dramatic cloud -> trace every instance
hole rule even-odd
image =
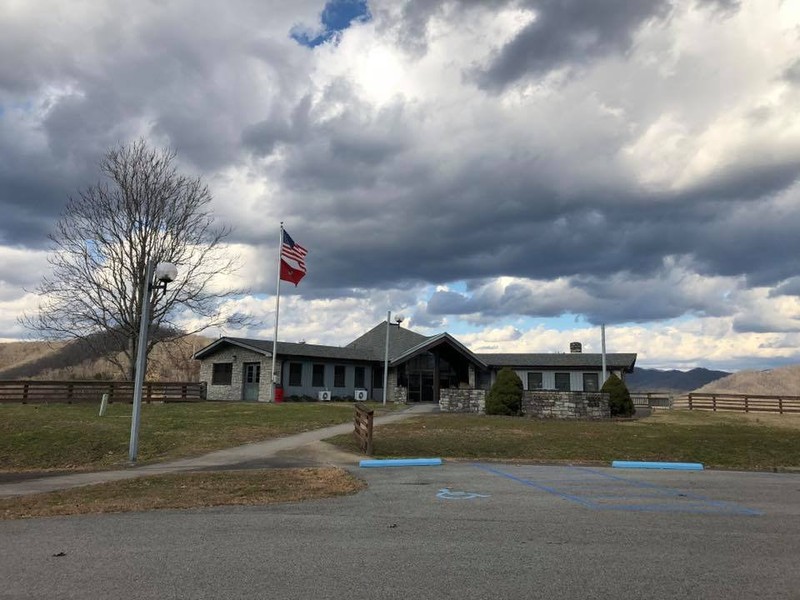
[[[205,178],[215,195],[215,215],[235,228],[230,249],[243,263],[238,282],[250,292],[228,309],[251,312],[266,324],[247,333],[270,337],[279,221],[309,249],[309,275],[287,298],[287,337],[342,344],[393,309],[406,311],[410,325],[431,333],[447,329],[474,342],[533,351],[562,345],[563,319],[578,319],[575,328],[605,322],[648,361],[687,364],[707,357],[721,365],[789,361],[799,316],[800,235],[800,9],[796,3],[777,0],[439,0],[302,0],[292,3],[233,0],[224,5],[183,1],[137,3],[52,0],[8,5],[0,25],[0,256],[7,257],[0,287],[0,338],[20,335],[11,311],[32,306],[24,290],[34,287],[48,238],[68,196],[97,180],[96,163],[107,147],[140,136],[175,149],[185,171]]]

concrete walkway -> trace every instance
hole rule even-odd
[[[270,466],[269,461],[275,457],[296,452],[301,462],[309,460],[313,463],[338,464],[354,464],[360,457],[333,449],[324,449],[320,441],[333,436],[353,432],[353,423],[349,422],[338,425],[212,452],[201,456],[142,466],[135,466],[122,470],[78,473],[30,479],[0,485],[0,498],[27,495],[154,475],[193,471],[220,470],[235,468],[260,468]],[[418,404],[399,412],[374,418],[374,426],[398,422],[414,416],[439,410],[436,404]]]

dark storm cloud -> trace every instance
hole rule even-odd
[[[773,289],[770,293],[770,297],[787,296],[800,296],[800,276],[794,276],[782,282]]]
[[[251,114],[260,114],[276,102],[278,92],[291,101],[299,82],[297,76],[304,53],[287,52],[286,32],[298,13],[264,3],[241,0],[229,12],[183,2],[145,4],[134,8],[122,3],[87,5],[76,12],[58,4],[14,12],[0,23],[0,203],[4,208],[0,241],[42,248],[69,196],[100,179],[96,166],[108,147],[145,135],[156,145],[166,144],[177,151],[179,160],[202,175],[238,162],[242,157],[241,138]],[[309,2],[293,3],[293,11],[302,11]],[[280,33],[268,30],[277,23]]]
[[[684,281],[686,274],[673,264],[647,277],[638,277],[622,272],[609,278],[590,276],[563,278],[555,282],[538,282],[516,281],[503,285],[491,283],[464,294],[450,291],[436,291],[427,304],[427,312],[432,315],[480,315],[484,318],[515,314],[543,317],[556,317],[568,313],[584,315],[590,323],[617,323],[634,321],[641,322],[674,318],[686,314],[710,317],[731,315],[733,310],[732,303],[725,299],[723,292],[732,289],[721,281],[714,286],[718,294],[693,295],[691,285]]]
[[[580,65],[613,52],[625,52],[632,42],[634,32],[647,20],[667,15],[670,5],[666,0],[600,0],[589,2],[578,0],[532,0],[526,5],[535,11],[536,18],[525,27],[493,57],[488,66],[476,76],[483,88],[498,90],[524,76],[538,77],[560,67]]]
[[[335,75],[314,71],[315,60],[327,67],[337,61],[336,48],[303,49],[288,37],[293,25],[320,15],[324,2],[316,2],[300,17],[283,15],[280,27],[272,22],[283,4],[246,3],[224,12],[193,4],[170,3],[109,15],[91,42],[56,37],[53,45],[23,44],[24,37],[0,25],[0,49],[18,49],[19,65],[0,52],[0,201],[4,209],[1,242],[40,248],[69,195],[97,180],[96,163],[108,147],[144,133],[174,148],[184,165],[207,177],[233,167],[268,185],[270,192],[259,198],[230,198],[232,218],[242,219],[233,241],[261,245],[268,224],[285,218],[297,240],[309,248],[309,275],[297,291],[307,298],[366,297],[375,289],[409,289],[408,304],[424,286],[466,280],[470,293],[437,292],[415,317],[422,326],[439,327],[447,314],[557,316],[568,310],[607,322],[656,320],[688,314],[715,316],[731,314],[721,290],[695,296],[664,265],[667,257],[708,276],[745,276],[749,285],[779,285],[775,293],[796,293],[792,278],[800,269],[800,203],[781,200],[800,175],[800,160],[790,152],[742,152],[736,163],[677,191],[645,189],[620,167],[617,155],[660,115],[636,111],[641,97],[632,79],[617,125],[605,125],[601,114],[576,111],[583,97],[596,93],[603,105],[603,85],[617,90],[617,81],[598,81],[561,101],[560,110],[539,114],[548,99],[533,100],[518,114],[496,110],[502,98],[467,87],[448,99],[399,97],[373,104],[350,71]],[[399,9],[399,22],[381,20],[390,8],[373,7],[377,32],[389,32],[411,55],[410,71],[429,46],[428,26],[434,16],[445,16],[456,26],[479,12],[517,6],[533,9],[537,18],[494,54],[479,75],[480,84],[498,93],[517,80],[626,54],[644,23],[664,17],[675,3],[656,0],[445,2],[410,1]],[[641,91],[659,95],[656,112],[668,113],[694,81],[676,74],[656,91]],[[536,296],[526,285],[511,285],[496,295],[488,282],[501,275],[566,284]],[[704,4],[726,16],[736,12],[737,2],[718,0]],[[800,70],[794,62],[773,75],[795,81]],[[246,201],[257,205],[248,223],[235,211]],[[9,120],[39,120],[31,127],[12,128]],[[770,114],[752,114],[753,121],[766,122]],[[742,317],[741,327],[764,326]],[[467,115],[442,127],[459,110]]]

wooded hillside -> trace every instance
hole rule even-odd
[[[119,371],[107,360],[94,355],[85,344],[78,342],[31,342],[0,343],[0,380],[27,379],[55,380],[76,379],[81,380],[96,379],[120,379]],[[197,381],[199,376],[199,362],[192,359],[193,353],[213,341],[203,336],[190,336],[179,340],[159,343],[153,350],[148,361],[147,379],[154,381]]]

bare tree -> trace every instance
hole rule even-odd
[[[105,179],[71,197],[51,239],[54,245],[49,261],[53,272],[36,288],[41,297],[38,314],[22,316],[21,322],[49,339],[78,339],[87,344],[99,355],[107,356],[124,378],[133,379],[143,299],[142,291],[148,261],[175,263],[179,268],[178,279],[163,290],[150,290],[147,299],[151,304],[150,333],[147,352],[158,342],[199,332],[213,326],[242,324],[246,319],[240,315],[224,315],[220,309],[222,300],[236,294],[236,290],[217,288],[214,280],[236,270],[233,261],[225,256],[224,241],[231,229],[215,227],[210,209],[211,193],[201,180],[180,175],[174,166],[175,152],[168,149],[153,149],[143,140],[109,149],[99,164]],[[175,317],[188,310],[202,323],[187,332],[176,325]]]

